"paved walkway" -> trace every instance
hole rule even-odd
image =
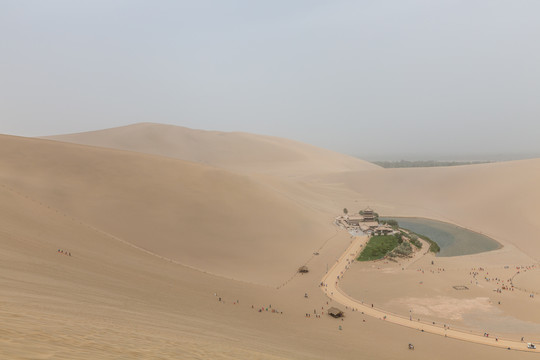
[[[366,304],[347,295],[339,287],[339,282],[345,271],[349,268],[351,263],[357,256],[362,246],[367,243],[368,237],[363,235],[362,237],[356,237],[345,252],[323,278],[321,288],[326,295],[335,301],[345,306],[351,311],[354,309],[367,315],[392,323],[425,332],[465,341],[502,348],[508,348],[515,350],[535,352],[540,350],[536,350],[528,349],[526,343],[514,340],[502,339],[497,340],[493,337],[486,337],[480,334],[447,328],[442,325],[421,322],[402,316],[390,313],[378,308],[372,307],[372,304]]]

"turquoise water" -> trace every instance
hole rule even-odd
[[[380,220],[394,219],[398,221],[400,227],[411,230],[413,232],[427,236],[438,244],[441,250],[436,256],[445,257],[474,254],[494,250],[500,248],[501,244],[494,240],[484,235],[451,224],[438,221],[420,218],[415,218],[385,217]]]

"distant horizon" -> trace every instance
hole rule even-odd
[[[235,129],[224,130],[215,128],[205,128],[188,126],[187,124],[177,123],[171,123],[152,121],[141,121],[136,122],[117,124],[107,127],[84,126],[85,129],[59,132],[50,132],[30,135],[11,133],[3,133],[9,135],[28,137],[42,137],[96,131],[147,123],[183,127],[195,130],[229,132],[241,132],[267,136],[273,136],[301,142],[334,151],[347,155],[371,162],[382,161],[454,161],[458,162],[477,161],[488,161],[492,162],[522,160],[540,158],[540,151],[512,151],[504,152],[500,151],[472,152],[450,152],[446,153],[440,152],[430,152],[427,154],[415,152],[393,153],[383,153],[369,152],[364,155],[352,152],[348,153],[307,141],[290,137],[272,134]]]
[[[475,161],[488,162],[495,162],[521,160],[540,158],[540,151],[536,152],[503,152],[463,153],[432,153],[428,154],[416,153],[381,153],[353,154],[337,151],[337,150],[300,140],[282,136],[277,136],[283,138],[301,142],[334,151],[370,162],[388,162],[409,161],[438,161],[471,162]],[[205,129],[192,127],[179,124],[163,123],[152,121],[142,121],[140,122],[123,124],[104,128],[97,128],[93,127],[88,130],[31,135],[4,133],[8,135],[38,138],[52,136],[97,131],[147,123],[152,124],[178,126],[195,130],[229,132],[242,132],[266,136],[276,136],[269,134],[251,132],[240,130],[230,130],[226,131],[217,129]]]
[[[423,161],[472,162],[476,161],[487,162],[496,162],[522,160],[540,158],[540,152],[536,153],[529,153],[525,152],[521,153],[498,153],[494,152],[492,153],[473,154],[475,153],[467,154],[463,153],[459,154],[441,154],[435,155],[431,154],[427,155],[421,154],[369,154],[364,156],[356,155],[350,155],[370,162],[399,161]]]

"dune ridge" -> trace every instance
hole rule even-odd
[[[141,123],[122,127],[79,133],[43,137],[47,139],[159,155],[195,162],[238,171],[277,174],[290,177],[317,173],[372,170],[379,169],[377,165],[355,158],[311,145],[281,138],[238,132],[225,132],[198,130],[178,126],[150,123]]]
[[[170,158],[35,139],[0,136],[0,166],[3,170],[0,176],[1,181],[92,225],[149,251],[197,268],[236,279],[276,286],[291,275],[318,244],[334,234],[335,230],[322,212],[302,205],[244,175],[234,174],[223,170]],[[256,270],[246,272],[246,268]]]

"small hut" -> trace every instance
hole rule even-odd
[[[305,266],[301,266],[298,270],[298,272],[303,274],[304,273],[308,273],[309,271],[308,267],[304,265]]]
[[[329,308],[327,312],[328,312],[329,315],[335,318],[339,318],[344,316],[344,312],[339,309],[335,307],[330,307],[332,308]]]

